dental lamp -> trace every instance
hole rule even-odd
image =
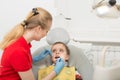
[[[116,4],[116,0],[110,0],[107,2],[103,2],[106,0],[103,0],[101,1],[92,7],[93,9],[94,11],[95,9],[95,13],[98,17],[105,18],[119,18],[120,16],[120,6]]]

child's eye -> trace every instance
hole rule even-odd
[[[55,52],[57,50],[53,49],[52,52]]]
[[[62,49],[60,49],[60,52],[64,52],[64,50]]]

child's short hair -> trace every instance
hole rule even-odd
[[[65,48],[67,52],[68,55],[70,55],[70,51],[68,47],[65,43],[61,42],[56,42],[51,46],[53,46],[57,44],[62,44]],[[52,48],[51,47],[51,49],[52,49]]]

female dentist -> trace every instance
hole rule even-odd
[[[0,64],[0,80],[35,80],[34,77],[32,70],[32,58],[30,50],[31,46],[31,41],[36,40],[34,41],[38,41],[45,36],[46,36],[47,32],[50,30],[52,22],[52,17],[50,13],[44,9],[43,9],[39,7],[37,8],[33,8],[32,12],[31,10],[27,17],[24,21],[13,28],[4,38],[0,43],[0,49],[4,50],[3,51]]]

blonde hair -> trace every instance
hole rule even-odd
[[[44,9],[43,9],[39,7],[37,8],[33,8],[33,10],[29,12],[29,13],[25,20],[21,23],[17,25],[9,32],[5,35],[3,39],[0,43],[0,49],[4,50],[2,49],[4,49],[10,44],[14,41],[18,39],[18,38],[22,36],[26,29],[32,29],[37,26],[40,25],[42,29],[47,29],[49,27],[48,24],[49,21],[52,21],[52,17],[50,13]]]

